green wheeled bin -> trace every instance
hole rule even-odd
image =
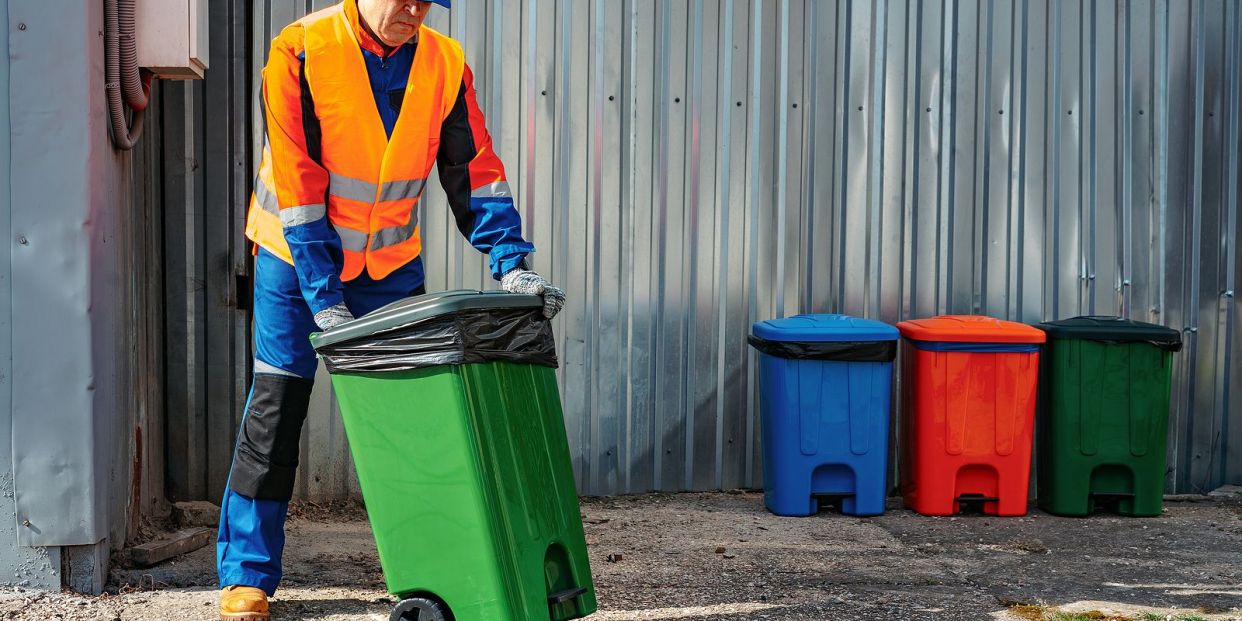
[[[550,324],[542,316],[541,298],[497,292],[453,291],[403,300],[311,339],[330,372],[389,591],[399,598],[391,621],[558,621],[583,617],[595,611],[596,603],[555,375],[556,355]]]
[[[1038,504],[1046,512],[1066,516],[1084,516],[1103,508],[1131,516],[1156,516],[1162,513],[1173,354],[1181,348],[1180,333],[1167,327],[1119,318],[1091,316],[1038,324],[1048,335],[1041,371],[1037,440]]]

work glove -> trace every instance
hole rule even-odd
[[[315,313],[314,320],[318,327],[325,332],[337,326],[355,320],[354,316],[344,303],[339,303]]]
[[[537,295],[541,296],[544,302],[543,315],[548,319],[553,318],[562,308],[565,302],[565,293],[559,288],[555,287],[548,281],[535,272],[518,268],[510,271],[502,277],[501,286],[505,291],[518,294]]]

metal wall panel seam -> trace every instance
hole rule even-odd
[[[1012,15],[1010,65],[1009,71],[1012,80],[1007,107],[1009,114],[1009,188],[1007,194],[1010,217],[1007,242],[1011,248],[1007,254],[1006,279],[1006,316],[1011,319],[1023,320],[1027,315],[1025,304],[1025,289],[1027,285],[1026,254],[1028,188],[1028,99],[1032,91],[1039,93],[1039,89],[1031,89],[1029,83],[1028,60],[1030,56],[1030,2],[1023,0]]]
[[[817,83],[819,76],[818,51],[820,39],[817,35],[819,2],[808,2],[802,26],[804,31],[803,40],[807,42],[804,46],[804,81],[810,84],[810,89],[804,88],[803,102],[805,119],[801,138],[805,155],[803,159],[802,194],[800,204],[804,206],[806,214],[805,223],[800,239],[806,264],[801,281],[803,289],[799,307],[809,312],[816,309],[815,293],[815,279],[818,274],[815,269],[817,256],[814,240],[818,212],[816,198],[816,183],[817,123],[819,107]]]
[[[1193,158],[1190,221],[1191,232],[1189,258],[1191,275],[1187,283],[1189,290],[1183,289],[1186,311],[1186,324],[1189,358],[1193,361],[1186,375],[1186,438],[1193,446],[1197,421],[1196,408],[1196,390],[1199,380],[1198,360],[1199,346],[1198,340],[1201,261],[1202,254],[1203,170],[1204,125],[1206,45],[1204,11],[1199,11],[1194,19],[1194,59],[1193,134]],[[1184,475],[1193,487],[1194,462],[1188,462]]]
[[[940,145],[937,162],[938,180],[938,195],[936,217],[937,236],[935,253],[937,264],[935,273],[937,314],[948,312],[951,287],[952,244],[945,252],[943,244],[952,228],[951,215],[946,217],[945,210],[951,213],[954,202],[953,185],[953,169],[956,150],[955,143],[955,118],[952,112],[956,96],[956,84],[954,64],[956,56],[956,37],[949,34],[956,31],[955,25],[957,4],[945,7],[941,22],[941,82],[939,114]]]
[[[1000,112],[1008,111],[1008,118],[1005,124],[1006,166],[1006,185],[1004,194],[1006,209],[1005,243],[1006,247],[1003,275],[1005,283],[1003,318],[1021,320],[1020,306],[1015,304],[1015,287],[1021,288],[1020,270],[1015,269],[1022,259],[1015,251],[1020,245],[1021,210],[1019,189],[1022,172],[1018,169],[1017,162],[1025,148],[1020,135],[1022,127],[1018,125],[1019,114],[1014,114],[1017,99],[1023,91],[1022,77],[1017,70],[1019,54],[1025,57],[1025,50],[1017,47],[1025,38],[1025,32],[1018,36],[1019,13],[1015,10],[1011,13],[1009,23],[1009,58],[1008,71],[1009,83],[1003,86],[1007,94]],[[1018,76],[1018,80],[1013,80],[1014,76]]]
[[[1095,116],[1087,111],[1094,102],[1087,83],[1087,75],[1089,71],[1088,36],[1089,21],[1084,15],[1090,8],[1089,3],[1078,3],[1078,20],[1077,97],[1076,106],[1079,116],[1074,125],[1077,130],[1076,135],[1075,187],[1076,209],[1074,226],[1076,234],[1076,264],[1078,268],[1078,280],[1075,292],[1076,305],[1073,313],[1080,313],[1084,306],[1084,300],[1090,297],[1088,254],[1086,238],[1091,232],[1085,225],[1084,211],[1090,199],[1087,188],[1090,175],[1085,169],[1084,158],[1090,136],[1084,142],[1083,131],[1083,119]]]
[[[757,293],[757,263],[756,258],[758,239],[758,211],[761,205],[760,182],[760,162],[756,151],[760,141],[760,126],[761,82],[759,78],[762,65],[762,2],[752,2],[752,12],[750,23],[752,62],[748,78],[750,91],[748,117],[749,138],[745,147],[749,155],[748,172],[750,187],[748,200],[749,218],[746,264],[748,268],[747,289],[748,302],[747,307],[748,323],[753,324],[757,319],[758,298]],[[757,448],[756,411],[757,392],[755,388],[757,371],[757,356],[753,350],[748,348],[746,354],[748,361],[747,394],[745,479],[752,482],[755,478],[755,465],[753,457]]]
[[[650,3],[634,1],[631,12],[631,75],[627,83],[632,92],[627,98],[631,107],[632,125],[628,140],[633,144],[633,175],[629,182],[633,187],[631,206],[634,247],[629,259],[631,263],[630,291],[636,311],[629,320],[632,326],[631,355],[633,362],[631,396],[633,436],[643,459],[631,461],[630,467],[635,470],[630,481],[638,480],[643,489],[653,489],[655,459],[651,452],[654,443],[655,399],[652,394],[655,386],[655,348],[657,336],[653,321],[658,300],[652,295],[653,265],[657,258],[652,250],[658,242],[658,236],[654,230],[657,207],[655,199],[658,177],[654,168],[656,159],[658,135],[654,130],[658,122],[656,105],[658,85],[655,80],[640,80],[639,76],[653,75],[658,51],[657,47],[656,7]]]
[[[847,216],[849,201],[848,170],[853,154],[849,152],[849,121],[853,104],[850,97],[850,74],[852,42],[851,32],[852,20],[852,3],[838,3],[835,33],[839,48],[836,61],[836,72],[834,82],[837,98],[836,109],[840,111],[835,119],[836,143],[833,150],[837,160],[834,172],[833,202],[835,210],[832,217],[838,231],[834,237],[836,262],[835,266],[836,288],[834,304],[835,308],[846,309],[848,304],[847,287],[847,256],[850,237],[848,233]]]
[[[916,266],[918,261],[920,196],[921,179],[920,152],[925,114],[932,112],[930,101],[922,102],[922,88],[923,74],[919,60],[923,49],[923,15],[924,3],[913,0],[906,0],[907,15],[913,5],[916,17],[909,21],[907,39],[911,36],[909,31],[913,31],[914,45],[910,46],[907,55],[906,66],[913,69],[913,77],[905,80],[908,85],[913,80],[913,88],[904,99],[908,108],[914,109],[912,139],[908,140],[909,181],[910,195],[903,201],[906,206],[906,224],[901,245],[902,253],[901,260],[904,267],[902,284],[904,296],[898,317],[899,321],[913,315],[918,307],[919,275]]]
[[[635,140],[634,99],[634,87],[633,82],[638,74],[636,49],[637,45],[636,9],[635,0],[625,0],[624,13],[624,30],[626,34],[625,69],[621,83],[626,88],[622,98],[622,130],[625,168],[629,174],[623,175],[621,204],[622,210],[623,259],[620,263],[626,267],[622,278],[623,306],[627,313],[625,324],[625,362],[624,421],[625,437],[619,444],[618,462],[623,470],[623,491],[628,493],[634,490],[632,478],[634,413],[634,357],[635,335],[634,318],[635,312],[634,295],[635,251],[632,232],[636,192],[635,186],[637,145]]]
[[[725,243],[729,249],[729,265],[724,291],[729,303],[723,311],[726,322],[726,390],[721,397],[725,404],[725,430],[728,440],[725,450],[727,469],[725,476],[726,486],[741,487],[749,484],[745,471],[748,447],[745,442],[748,418],[754,400],[747,400],[747,387],[751,366],[751,357],[746,339],[749,329],[746,301],[748,294],[748,234],[747,171],[748,111],[741,109],[746,102],[749,85],[746,74],[750,53],[750,25],[748,3],[737,3],[730,0],[733,19],[731,65],[737,78],[731,81],[730,97],[737,109],[730,113],[728,167],[729,224]]]
[[[687,226],[683,229],[682,252],[687,253],[692,263],[697,258],[695,236],[699,224],[700,198],[699,192],[701,178],[699,142],[702,100],[702,60],[703,0],[693,0],[689,26],[691,39],[689,64],[690,84],[686,99],[687,107],[690,111],[689,148],[686,158],[689,180],[688,195]],[[683,489],[694,489],[694,454],[696,401],[693,387],[697,326],[698,270],[692,265],[685,270],[690,280],[685,288],[687,295],[681,325],[687,342],[682,356],[682,397],[681,406],[684,422]]]
[[[537,231],[534,226],[536,197],[535,192],[536,184],[535,180],[536,144],[534,135],[536,128],[534,121],[534,110],[536,106],[536,91],[538,87],[535,80],[536,46],[539,36],[535,18],[538,0],[528,0],[523,7],[522,21],[525,39],[522,69],[525,86],[525,110],[527,117],[525,124],[526,130],[521,133],[525,146],[522,151],[524,158],[519,164],[526,172],[522,190],[525,202],[524,231],[525,238],[532,243],[538,243]]]
[[[813,103],[816,91],[814,84],[817,42],[815,38],[814,3],[804,3],[802,18],[796,19],[802,45],[798,84],[800,93],[793,105],[793,109],[801,109],[799,129],[797,133],[795,146],[801,154],[794,200],[799,207],[802,226],[797,229],[796,242],[799,252],[795,277],[797,296],[796,303],[797,309],[813,309],[815,250],[813,243],[816,211],[814,195],[814,135],[812,129],[815,123],[815,107]]]
[[[995,3],[988,2],[985,11],[979,11],[977,18],[977,30],[986,29],[986,44],[984,37],[977,35],[975,42],[975,86],[976,114],[972,121],[977,154],[972,159],[972,174],[977,181],[972,182],[972,190],[978,192],[972,206],[972,241],[976,247],[972,255],[978,257],[978,263],[972,262],[972,291],[977,292],[973,295],[971,312],[987,314],[987,261],[990,253],[987,241],[991,217],[990,186],[991,163],[990,150],[991,124],[988,119],[991,106],[991,92],[994,52],[993,44],[994,32],[993,22]],[[978,139],[982,125],[982,141]],[[979,71],[980,63],[986,65]]]
[[[1133,207],[1134,203],[1132,174],[1133,142],[1133,129],[1136,117],[1132,97],[1132,83],[1134,85],[1132,47],[1133,36],[1132,31],[1133,12],[1126,6],[1124,25],[1124,69],[1119,87],[1123,95],[1119,106],[1120,118],[1124,119],[1124,131],[1120,133],[1122,144],[1120,150],[1122,171],[1119,194],[1121,198],[1118,207],[1122,215],[1122,230],[1121,309],[1121,315],[1129,319],[1132,315],[1133,229]]]
[[[1156,0],[1156,8],[1154,12],[1153,29],[1157,53],[1151,57],[1151,67],[1155,76],[1156,95],[1153,99],[1154,105],[1160,110],[1156,113],[1156,187],[1156,203],[1159,207],[1156,213],[1156,228],[1159,232],[1159,241],[1156,245],[1158,256],[1159,276],[1154,279],[1156,283],[1156,294],[1154,310],[1156,317],[1165,323],[1165,282],[1164,273],[1167,262],[1165,255],[1167,244],[1165,233],[1166,223],[1169,218],[1169,142],[1169,48],[1169,0]]]
[[[868,287],[863,308],[863,316],[872,317],[880,312],[880,290],[883,285],[881,264],[883,255],[881,251],[884,239],[882,214],[883,198],[881,179],[883,174],[886,70],[887,20],[887,0],[875,0],[872,16],[871,59],[872,74],[870,88],[871,92],[870,111],[871,128],[869,137],[871,156],[868,166],[868,175],[872,178],[868,189],[870,214],[869,233],[867,237],[868,269]]]
[[[1188,454],[1190,450],[1184,450],[1183,418],[1186,414],[1182,390],[1191,357],[1187,354],[1190,345],[1181,311],[1182,283],[1167,287],[1165,278],[1168,262],[1179,253],[1168,252],[1170,240],[1168,229],[1174,221],[1182,222],[1185,218],[1175,218],[1168,207],[1172,192],[1170,188],[1173,184],[1171,163],[1171,114],[1174,108],[1171,104],[1172,96],[1184,94],[1182,90],[1175,91],[1169,87],[1172,81],[1173,25],[1175,16],[1172,12],[1172,3],[1164,0],[1163,9],[1155,12],[1160,53],[1157,63],[1161,97],[1156,98],[1160,109],[1159,119],[1160,187],[1160,274],[1159,316],[1163,323],[1183,332],[1184,346],[1174,370],[1173,386],[1171,392],[1172,410],[1169,421],[1169,461],[1173,463],[1169,474],[1173,487],[1182,484],[1178,474],[1186,469],[1183,453]],[[1177,302],[1169,304],[1175,297]]]
[[[1212,124],[1210,131],[1205,128],[1204,169],[1205,210],[1200,215],[1199,225],[1204,243],[1202,247],[1199,309],[1209,308],[1206,321],[1201,315],[1196,323],[1203,329],[1203,339],[1211,343],[1211,356],[1204,355],[1201,363],[1210,368],[1210,373],[1205,373],[1200,403],[1211,403],[1210,424],[1206,431],[1207,443],[1199,442],[1199,450],[1206,452],[1199,489],[1212,490],[1211,482],[1220,472],[1225,453],[1224,449],[1227,412],[1222,408],[1227,387],[1226,362],[1228,308],[1223,293],[1227,271],[1222,269],[1222,261],[1227,259],[1227,248],[1220,235],[1228,219],[1228,206],[1223,203],[1227,195],[1228,175],[1225,168],[1232,145],[1225,145],[1223,138],[1228,135],[1228,128],[1213,120],[1219,111],[1226,124],[1232,115],[1225,113],[1221,95],[1228,94],[1229,68],[1227,51],[1229,40],[1227,2],[1205,4],[1204,13],[1210,10],[1219,14],[1206,22],[1202,45],[1212,51],[1205,56],[1210,65],[1205,67],[1205,99],[1202,113],[1206,114],[1205,124]]]
[[[908,185],[906,175],[907,140],[910,118],[916,108],[908,101],[907,52],[912,40],[905,36],[909,19],[905,4],[899,0],[885,0],[883,47],[885,57],[883,73],[879,78],[883,105],[881,112],[884,116],[877,137],[877,147],[882,153],[876,173],[881,177],[879,210],[880,230],[877,237],[878,269],[878,285],[874,301],[876,307],[869,316],[891,321],[901,313],[903,290],[902,236],[905,223],[905,207]]]
[[[655,191],[657,213],[653,213],[653,225],[660,230],[655,235],[657,246],[656,260],[651,267],[656,273],[657,310],[652,330],[651,367],[652,387],[661,386],[662,379],[658,367],[664,355],[664,339],[659,338],[659,333],[665,323],[665,271],[662,267],[667,248],[668,177],[670,163],[668,159],[669,113],[666,103],[669,74],[669,21],[670,3],[664,3],[658,7],[656,29],[658,74],[662,77],[653,92],[654,107],[657,112],[655,116],[655,133],[657,146],[653,143],[653,159],[657,169]],[[653,458],[653,489],[663,490],[663,457],[665,453],[662,424],[665,416],[665,410],[658,396],[653,395],[652,416],[652,431],[654,439]],[[659,393],[658,387],[654,392]]]
[[[776,177],[775,182],[776,189],[775,204],[776,238],[775,317],[783,317],[785,313],[785,259],[787,199],[787,161],[789,86],[789,4],[791,0],[780,0],[780,33],[778,55],[778,69],[779,79],[776,99],[777,119]]]
[[[1047,47],[1049,55],[1053,57],[1053,68],[1052,87],[1049,91],[1049,101],[1045,113],[1046,122],[1045,131],[1052,133],[1052,148],[1045,152],[1047,168],[1051,168],[1053,174],[1046,176],[1049,184],[1045,191],[1045,213],[1051,213],[1051,226],[1053,241],[1053,252],[1046,260],[1051,269],[1045,271],[1052,277],[1046,279],[1046,290],[1051,288],[1051,317],[1063,317],[1060,308],[1060,263],[1057,259],[1061,256],[1060,209],[1055,205],[1059,195],[1061,168],[1060,160],[1061,148],[1060,132],[1056,120],[1060,117],[1062,64],[1059,52],[1061,48],[1061,5],[1060,0],[1050,3],[1049,33],[1052,37],[1052,44]],[[1050,223],[1045,216],[1045,228]]]
[[[1216,477],[1223,482],[1229,480],[1231,425],[1230,393],[1233,361],[1234,319],[1236,311],[1235,299],[1238,234],[1239,168],[1242,164],[1242,155],[1239,150],[1241,121],[1238,102],[1242,101],[1239,74],[1242,68],[1242,11],[1235,5],[1225,4],[1226,16],[1232,9],[1231,21],[1227,19],[1227,61],[1225,72],[1228,82],[1228,102],[1235,104],[1229,108],[1228,153],[1225,170],[1229,172],[1225,180],[1227,187],[1226,207],[1227,211],[1226,224],[1220,236],[1225,247],[1225,278],[1222,286],[1223,328],[1221,358],[1218,362],[1222,379],[1219,405],[1222,416],[1219,472]]]
[[[716,488],[723,488],[724,459],[723,454],[725,441],[724,432],[726,347],[729,259],[729,251],[717,252],[717,291],[716,386],[717,396],[715,412],[716,422],[715,428],[716,448],[714,459]],[[727,99],[721,107],[721,117],[719,121],[721,143],[718,148],[717,167],[718,188],[715,204],[719,220],[716,247],[723,250],[728,239],[731,207],[728,188],[732,170],[731,145],[732,107]],[[723,62],[719,70],[722,82],[721,94],[732,100],[733,56],[733,20],[734,0],[723,0],[722,23],[721,31],[725,37],[718,47],[722,52]]]
[[[1090,11],[1089,27],[1090,70],[1087,79],[1090,105],[1089,124],[1090,173],[1089,178],[1089,223],[1090,240],[1086,263],[1088,278],[1087,287],[1088,291],[1089,311],[1091,315],[1096,314],[1097,287],[1095,282],[1098,257],[1096,244],[1098,199],[1097,183],[1098,177],[1097,141],[1098,109],[1097,105],[1097,74],[1098,64],[1097,41],[1097,3],[1084,3],[1084,10]],[[1089,107],[1084,105],[1084,111]]]
[[[585,301],[586,315],[593,326],[602,326],[599,306],[601,278],[599,272],[601,249],[601,232],[603,162],[602,139],[603,115],[602,62],[602,48],[604,44],[604,33],[602,12],[602,0],[596,0],[591,7],[594,26],[591,47],[591,61],[593,70],[588,87],[591,99],[591,110],[593,117],[592,130],[588,141],[592,180],[589,201],[587,227],[592,234],[591,255],[588,259],[588,275],[593,276],[589,285],[592,294]],[[596,345],[598,334],[593,338],[588,335],[585,379],[588,385],[590,409],[588,414],[591,452],[587,453],[584,478],[591,483],[590,488],[599,490],[600,486],[596,464],[603,459],[599,453],[600,386],[593,376],[593,370],[602,368],[599,363],[599,349]]]

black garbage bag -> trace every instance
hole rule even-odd
[[[537,296],[455,291],[405,300],[381,309],[367,316],[312,337],[312,342],[330,373],[366,373],[404,371],[434,366],[506,361],[556,368],[558,364],[551,324],[542,314],[542,304]]]

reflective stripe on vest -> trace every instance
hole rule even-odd
[[[247,225],[248,237],[291,263],[289,248],[283,237],[283,227],[311,223],[325,216],[341,238],[345,264],[340,278],[350,281],[366,269],[371,277],[381,279],[422,252],[417,209],[435,158],[441,124],[456,103],[464,71],[464,59],[459,44],[424,25],[421,30],[398,120],[390,138],[375,107],[367,70],[347,16],[340,6],[303,18],[305,73],[321,129],[320,162],[330,178],[325,203],[280,207],[278,196],[314,196],[312,191],[275,192],[269,149],[265,148]],[[479,188],[480,196],[509,196],[508,184],[496,183]]]

